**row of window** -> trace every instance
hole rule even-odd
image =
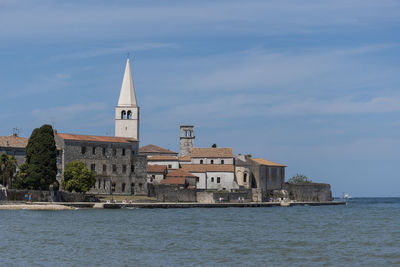
[[[220,183],[221,179],[220,177],[217,177],[217,183]],[[211,182],[214,182],[214,177],[211,177]]]
[[[202,160],[200,160],[200,164],[203,164],[205,162]],[[212,160],[211,159],[210,164],[214,164],[214,160]],[[224,164],[224,160],[222,160],[221,159],[220,164]]]
[[[106,189],[106,180],[100,180],[100,178],[97,182],[97,189]],[[125,183],[122,183],[121,186],[121,192],[125,193],[127,188]],[[135,183],[131,183],[130,188],[132,194],[134,194]],[[114,192],[115,192],[116,184],[114,181],[111,186],[111,191]],[[143,184],[141,183],[138,184],[140,190],[142,190]]]
[[[117,165],[115,164],[113,164],[111,165],[112,169],[112,173],[117,173]],[[94,172],[98,172],[96,170],[96,164],[91,164],[90,166],[90,170]],[[103,164],[102,169],[102,173],[105,174],[107,173],[107,165],[105,164]],[[123,164],[125,165],[122,165],[122,173],[126,174],[127,172],[127,165]],[[134,173],[135,169],[135,166],[133,165],[131,165],[131,173]]]
[[[122,110],[121,113],[121,119],[130,119],[128,120],[132,119],[132,111],[128,110],[129,111]]]
[[[82,154],[86,154],[88,149],[87,147],[81,147],[81,152]],[[92,155],[96,155],[96,147],[91,147]],[[102,149],[102,155],[106,155],[106,151],[107,151],[105,147],[98,147]],[[126,150],[124,147],[121,151],[121,155],[124,156],[125,156],[127,151]],[[117,149],[115,148],[113,148],[112,151],[113,156],[116,156],[117,154]],[[134,152],[132,149],[132,154],[134,154]]]

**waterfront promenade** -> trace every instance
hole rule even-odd
[[[91,202],[39,202],[27,203],[23,202],[19,203],[13,203],[0,205],[0,210],[59,210],[84,209],[122,209],[126,208],[131,209],[143,209],[151,209],[182,208],[227,208],[231,207],[244,208],[270,207],[291,206],[316,206],[339,205],[345,205],[347,202],[339,201],[331,201],[329,202],[296,202],[284,203],[287,205],[283,205],[279,202],[258,202],[236,203],[217,203],[177,202],[154,202],[150,203],[146,202],[120,203],[107,203],[101,202],[97,203]]]

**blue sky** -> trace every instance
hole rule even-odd
[[[118,100],[127,52],[131,55],[133,74],[138,102],[141,108],[141,145],[155,144],[179,151],[179,124],[195,124],[196,146],[209,146],[215,142],[221,147],[233,147],[235,153],[244,153],[287,164],[287,179],[297,173],[303,173],[315,181],[330,183],[336,197],[347,191],[354,196],[399,196],[400,180],[399,164],[400,138],[400,33],[400,2],[383,0],[286,1],[20,1],[0,0],[0,108],[0,135],[10,135],[14,127],[18,127],[22,136],[29,137],[32,129],[46,123],[54,123],[59,132],[104,135],[112,135],[114,128],[114,108]]]

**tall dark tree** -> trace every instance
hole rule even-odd
[[[57,171],[56,160],[57,153],[52,126],[48,125],[44,125],[39,128],[34,129],[28,141],[28,144],[26,148],[26,161],[27,165],[26,174],[23,183],[27,189],[35,189],[48,190],[50,185],[56,182],[56,175]]]
[[[15,157],[5,154],[0,154],[0,164],[1,166],[0,171],[0,175],[3,186],[7,186],[8,188],[12,188],[12,186],[14,175],[16,171],[16,167],[17,165]]]

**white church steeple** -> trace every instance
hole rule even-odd
[[[139,141],[139,108],[137,105],[136,98],[132,76],[129,57],[126,63],[125,70],[120,93],[118,104],[116,107],[115,128],[115,136],[120,137],[124,137],[133,138]]]
[[[118,103],[118,106],[137,106],[133,80],[132,75],[129,58],[128,57],[126,64],[123,80],[121,88],[120,95]]]

